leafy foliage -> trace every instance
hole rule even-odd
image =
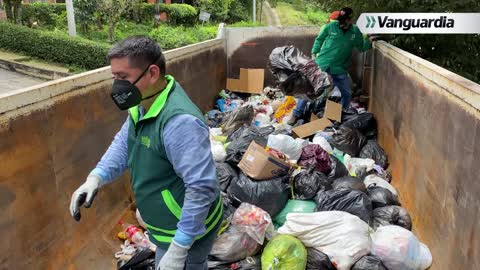
[[[171,27],[164,25],[160,25],[158,28],[154,29],[150,32],[150,36],[158,42],[164,50],[181,47],[187,45],[215,38],[217,33],[217,25],[209,26],[185,27],[181,26],[175,27]]]
[[[7,23],[0,23],[0,47],[13,51],[21,52],[31,56],[50,61],[70,65],[91,69],[99,68],[106,65],[106,55],[110,46],[103,45],[79,38],[70,37],[66,34],[62,34],[58,32],[41,31],[28,28],[24,26]]]

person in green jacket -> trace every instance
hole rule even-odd
[[[331,75],[334,83],[340,90],[342,97],[341,103],[344,110],[348,110],[351,99],[351,88],[348,77],[348,68],[351,62],[352,50],[356,49],[361,52],[367,51],[372,47],[370,39],[365,39],[357,26],[352,23],[353,9],[346,7],[340,10],[337,20],[331,22],[324,26],[315,40],[311,53],[317,64],[321,69]],[[296,108],[294,112],[294,118],[300,118],[307,104],[306,100],[298,100]]]

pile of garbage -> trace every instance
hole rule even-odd
[[[214,245],[209,258],[209,269],[237,269],[248,270],[287,269],[291,270],[318,269],[359,270],[363,269],[424,270],[432,264],[432,256],[427,246],[420,242],[412,232],[412,220],[407,210],[401,206],[398,192],[391,184],[392,179],[388,171],[388,157],[376,140],[377,128],[375,117],[360,104],[352,102],[353,111],[343,112],[340,119],[306,137],[302,137],[295,133],[295,128],[314,120],[300,120],[293,127],[287,124],[295,107],[295,98],[284,95],[284,90],[267,87],[262,94],[249,96],[224,90],[220,93],[216,109],[208,112],[206,116],[210,129],[210,138],[224,205],[226,223]],[[339,101],[334,97],[317,96],[313,87],[308,89],[315,98],[309,101],[305,115],[323,117],[327,100]],[[272,53],[284,54],[289,53],[299,57],[286,46]],[[277,76],[285,81],[292,73],[284,75],[277,69]]]
[[[329,270],[425,270],[432,264],[432,256],[427,246],[420,242],[412,232],[412,220],[407,210],[401,206],[398,192],[391,184],[387,155],[377,141],[377,125],[374,115],[359,103],[353,102],[348,113],[344,111],[332,119],[327,103],[340,101],[339,91],[332,91],[331,78],[308,59],[297,49],[291,47],[280,47],[271,52],[269,66],[277,81],[278,87],[268,87],[260,94],[237,93],[224,90],[220,92],[214,109],[205,114],[210,130],[211,151],[215,161],[224,209],[224,223],[215,242],[208,260],[209,269],[226,270],[302,270],[306,269]],[[293,126],[289,125],[296,103],[294,95],[308,98],[308,104],[303,114]],[[150,266],[153,249],[147,245],[134,243],[137,253],[150,258]],[[308,133],[297,131],[316,121],[328,120],[325,125]],[[152,269],[146,268],[124,267],[123,269]]]

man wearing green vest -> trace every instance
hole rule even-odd
[[[346,7],[340,10],[336,19],[322,27],[319,34],[315,40],[314,44],[311,51],[312,57],[320,68],[331,75],[334,83],[339,89],[342,97],[341,102],[344,110],[349,110],[352,93],[347,70],[351,63],[351,58],[353,49],[363,52],[368,50],[372,47],[371,43],[375,38],[365,39],[357,26],[353,24],[352,19],[353,9]],[[290,123],[294,123],[303,113],[307,104],[307,100],[298,100],[294,115]]]
[[[80,220],[80,206],[90,207],[99,188],[121,175],[129,168],[131,176],[131,185],[139,211],[147,226],[151,242],[157,246],[156,259],[157,269],[166,270],[207,270],[207,257],[211,249],[221,222],[223,212],[216,175],[216,169],[210,149],[209,132],[202,114],[175,79],[165,73],[165,59],[161,50],[157,43],[148,37],[134,36],[121,41],[110,50],[108,55],[114,80],[111,96],[120,109],[129,111],[129,116],[98,164],[90,173],[85,182],[73,193],[69,211],[76,220]]]

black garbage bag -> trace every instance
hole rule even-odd
[[[373,209],[375,209],[381,207],[392,205],[400,205],[399,201],[397,196],[395,195],[389,190],[382,187],[376,186],[372,186],[368,188],[368,195],[371,201],[372,201],[372,205]]]
[[[320,70],[313,60],[310,59],[298,49],[292,46],[277,47],[270,53],[268,66],[271,71],[279,89],[286,95],[300,97],[306,99],[313,99],[321,95],[325,89],[333,88],[333,83],[331,77],[326,73]]]
[[[372,213],[372,204],[368,196],[364,192],[356,190],[348,189],[343,189],[339,190],[334,190],[322,191],[318,193],[315,200],[317,204],[316,211],[343,211],[357,216],[364,221],[369,224],[371,219]]]
[[[251,127],[241,129],[241,134],[234,140],[229,144],[226,150],[227,155],[225,161],[232,165],[237,165],[240,161],[251,143],[253,141],[261,145],[266,145],[268,141],[268,135],[274,132],[274,127],[270,126],[259,128],[253,126]]]
[[[348,170],[347,169],[343,163],[337,158],[335,156],[331,155],[330,157],[331,161],[331,165],[332,169],[330,173],[328,174],[328,178],[329,178],[331,182],[336,179],[344,176],[348,176],[349,174]]]
[[[126,262],[120,261],[117,263],[117,269],[120,270],[155,270],[155,252],[154,252],[147,248],[139,248],[136,252],[135,254],[130,260]]]
[[[336,268],[332,263],[327,255],[320,251],[314,248],[307,248],[307,270],[336,270]]]
[[[221,162],[223,163],[216,163],[217,175],[217,179],[219,183],[221,191],[226,192],[231,182],[236,180],[238,177],[238,173],[236,169],[228,164],[229,163],[225,163]]]
[[[257,181],[251,179],[242,172],[240,172],[238,180],[234,182],[232,182],[228,190],[228,195],[232,201],[233,205],[238,208],[241,203],[244,202],[254,205],[266,211],[273,217],[277,215],[285,206],[288,200],[289,194],[289,175],[284,176],[267,180]]]
[[[367,113],[357,114],[351,115],[348,119],[342,123],[342,126],[344,126],[359,130],[365,136],[370,139],[374,139],[376,137],[377,133],[377,123],[372,113],[366,112]]]
[[[315,144],[311,144],[306,146],[302,149],[302,153],[298,161],[298,164],[303,167],[309,167],[313,166],[317,170],[321,172],[326,174],[330,173],[331,169],[331,162],[330,155],[323,149],[322,149],[320,145]]]
[[[298,71],[306,77],[313,87],[314,94],[309,97],[314,98],[322,96],[327,97],[329,93],[333,88],[334,86],[332,78],[327,73],[322,71],[313,59],[304,64],[302,63],[296,67]],[[327,93],[324,92],[327,91]]]
[[[372,227],[376,230],[379,226],[393,225],[397,225],[409,230],[412,228],[412,223],[411,218],[408,212],[405,208],[398,206],[387,206],[374,209],[372,216],[373,218],[372,223]]]
[[[323,191],[331,189],[330,181],[327,176],[320,172],[314,169],[314,167],[310,167],[305,170],[303,170],[294,177],[293,184],[294,191],[296,199],[303,200],[309,200],[314,198],[319,191]]]
[[[251,124],[254,117],[254,110],[252,106],[244,106],[246,107],[241,107],[237,108],[233,111],[224,117],[222,122],[221,125],[223,129],[225,135],[229,136],[231,134],[237,130],[244,125],[244,124],[249,125]]]
[[[372,159],[376,162],[374,163],[385,169],[388,165],[388,159],[386,154],[381,146],[374,140],[369,140],[365,146],[364,146],[360,152],[359,157],[365,159],[367,158]]]
[[[332,136],[329,141],[332,146],[338,149],[343,152],[348,154],[353,157],[357,157],[361,150],[365,145],[367,141],[366,137],[357,130],[349,127],[344,126],[340,126],[340,127]]]
[[[333,181],[332,186],[332,188],[336,190],[345,189],[351,189],[358,190],[363,192],[367,192],[367,189],[364,183],[360,178],[349,176],[345,176],[337,179]]]
[[[355,263],[351,269],[352,270],[388,270],[383,264],[381,260],[381,259],[376,256],[372,255],[361,257],[360,260]]]
[[[212,111],[208,111],[205,116],[206,116],[207,123],[209,127],[215,128],[219,126],[222,122],[224,117],[225,117],[225,113],[222,112],[217,110],[210,110]]]
[[[223,207],[223,217],[225,220],[229,220],[229,217],[233,215],[236,210],[238,206],[236,207],[234,206],[232,201],[231,200],[228,196],[227,193],[221,192]]]

